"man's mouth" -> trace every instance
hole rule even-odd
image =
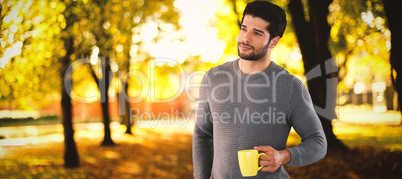
[[[253,49],[253,47],[245,44],[243,43],[239,43],[239,48],[244,51],[247,51]]]

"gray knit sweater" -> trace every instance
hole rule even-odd
[[[303,83],[274,62],[264,71],[256,74],[246,75],[239,70],[237,59],[210,69],[204,76],[200,86],[199,105],[196,114],[196,119],[193,137],[193,155],[194,175],[195,179],[206,179],[210,178],[221,179],[229,179],[242,178],[238,163],[237,150],[253,149],[254,146],[270,146],[278,150],[284,150],[291,127],[301,136],[302,143],[295,147],[289,148],[291,159],[287,166],[304,166],[314,163],[325,156],[327,147],[326,139],[321,124],[312,104],[310,95]],[[257,176],[247,178],[290,178],[282,165],[276,172],[272,173],[259,171]]]

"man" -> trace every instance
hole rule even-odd
[[[279,7],[268,2],[256,1],[246,6],[242,20],[241,29],[238,38],[238,54],[240,58],[234,61],[228,62],[211,69],[205,74],[200,86],[199,105],[197,110],[193,141],[193,153],[194,175],[195,179],[213,178],[232,179],[242,177],[238,162],[237,150],[255,149],[267,153],[260,157],[260,163],[263,167],[258,173],[256,178],[290,178],[282,165],[295,166],[305,166],[317,161],[325,156],[327,147],[326,139],[320,121],[313,107],[309,93],[303,83],[285,70],[270,60],[271,51],[278,43],[286,28],[286,16],[284,11]],[[302,137],[302,143],[295,147],[285,149],[287,140],[291,127]]]

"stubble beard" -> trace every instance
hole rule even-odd
[[[245,60],[253,61],[257,61],[262,59],[267,53],[270,42],[267,45],[260,49],[255,49],[254,46],[248,45],[250,44],[246,44],[243,42],[238,42],[238,53],[239,57]],[[248,54],[243,52],[243,53],[240,52],[239,45],[242,45],[250,47],[253,50],[249,53]]]

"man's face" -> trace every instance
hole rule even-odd
[[[245,15],[242,23],[240,32],[238,38],[238,54],[241,58],[245,60],[256,61],[264,58],[267,54],[269,43],[270,35],[266,27],[270,24],[263,19],[258,17],[254,17],[250,15]]]

